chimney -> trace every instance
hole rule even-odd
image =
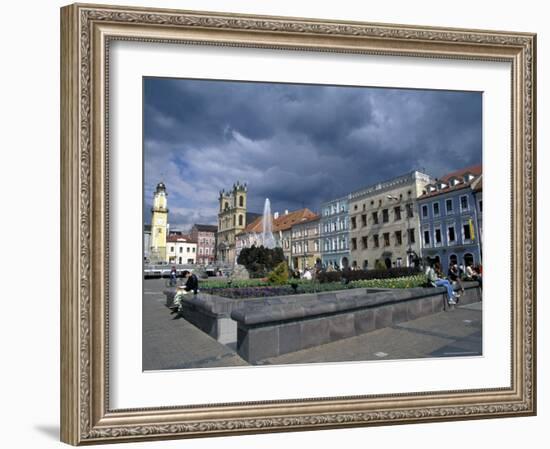
[[[273,217],[274,219],[278,219],[279,217],[279,212],[275,212]]]
[[[288,209],[285,209],[285,215],[288,215],[289,213]]]

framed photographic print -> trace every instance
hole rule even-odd
[[[529,415],[536,414],[535,149],[536,36],[528,33],[441,28],[77,4],[61,9],[62,330],[62,440],[70,445]]]

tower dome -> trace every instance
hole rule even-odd
[[[155,193],[157,193],[162,192],[160,191],[166,192],[166,187],[164,183],[162,181],[157,184]]]

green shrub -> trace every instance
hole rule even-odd
[[[261,246],[257,247],[254,245],[249,248],[243,248],[238,256],[237,263],[244,266],[247,270],[252,278],[260,278],[264,277],[276,267],[280,263],[285,260],[282,248],[274,248],[272,249]]]
[[[288,267],[285,261],[278,264],[268,275],[268,281],[272,284],[278,285],[282,285],[287,284],[289,277],[289,272]]]
[[[380,259],[377,259],[375,262],[375,270],[386,270],[387,268],[386,264]]]

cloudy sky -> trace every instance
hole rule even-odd
[[[150,223],[149,210],[156,184],[162,180],[167,186],[171,228],[188,229],[193,223],[216,224],[219,190],[229,188],[238,180],[249,184],[248,211],[261,212],[266,197],[270,198],[273,212],[307,207],[318,212],[321,202],[413,170],[420,170],[437,177],[454,170],[482,162],[482,93],[398,89],[151,78],[144,80],[144,186],[145,222]]]

